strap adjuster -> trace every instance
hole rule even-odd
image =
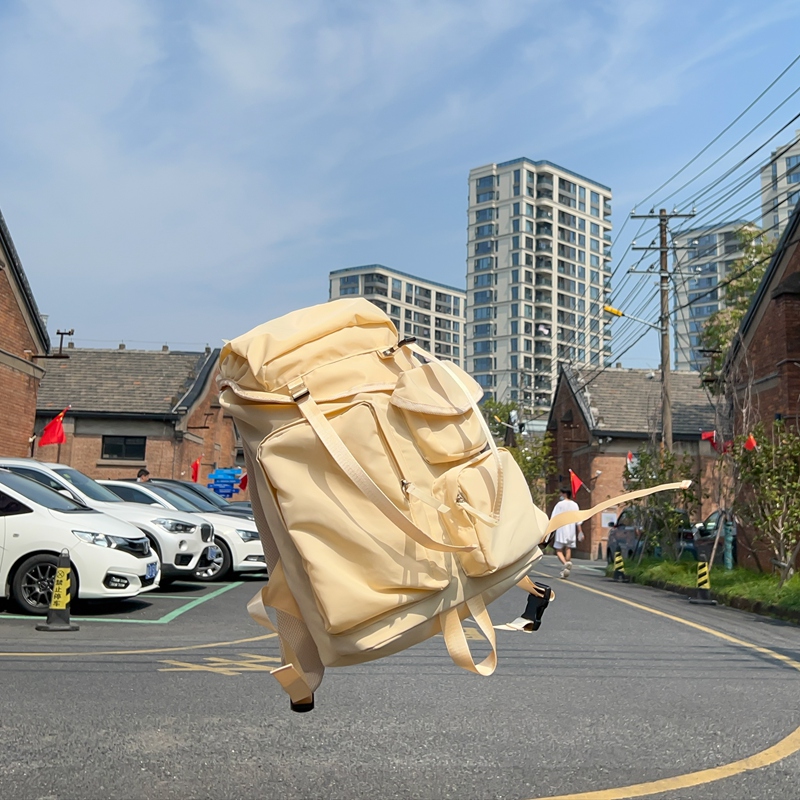
[[[295,402],[310,393],[302,378],[297,378],[290,381],[287,386],[290,395]]]

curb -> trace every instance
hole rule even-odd
[[[717,601],[719,605],[723,605],[747,612],[753,613],[758,615],[772,617],[800,625],[800,611],[783,608],[779,606],[770,605],[740,597],[729,597],[720,595],[712,590],[710,594],[711,598]],[[630,582],[664,590],[690,597],[695,597],[696,587],[687,587],[662,581],[651,581],[643,580],[639,577],[630,576]]]

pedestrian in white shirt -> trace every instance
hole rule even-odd
[[[568,523],[556,529],[553,546],[557,556],[564,566],[559,576],[563,579],[568,579],[572,567],[571,552],[577,545],[577,538],[583,539],[582,527],[580,523]],[[551,520],[559,514],[570,511],[579,511],[579,506],[572,498],[572,490],[563,488],[560,492],[560,500],[556,504],[551,514]]]

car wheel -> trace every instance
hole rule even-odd
[[[223,580],[228,577],[231,571],[232,563],[232,558],[228,547],[221,540],[216,539],[214,543],[218,551],[217,557],[211,561],[204,555],[200,558],[203,565],[198,567],[194,572],[194,579],[206,582]]]
[[[56,575],[58,559],[55,555],[39,554],[31,557],[22,563],[15,573],[11,589],[13,599],[17,606],[25,613],[37,615],[46,615],[49,608]],[[78,599],[78,585],[76,573],[71,569],[70,574],[70,587],[71,603]]]

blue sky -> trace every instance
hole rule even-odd
[[[0,204],[49,329],[73,327],[77,346],[213,346],[288,310],[326,300],[329,270],[378,262],[456,286],[465,282],[467,173],[474,166],[521,156],[550,160],[613,188],[615,233],[632,207],[702,148],[796,56],[800,4],[778,0],[760,2],[527,2],[523,0],[384,0],[380,3],[336,0],[190,2],[5,0],[0,6],[0,97]],[[627,366],[658,365],[655,332],[622,359]],[[764,114],[798,85],[798,69],[763,103]],[[775,117],[774,128],[798,111],[796,101]]]

